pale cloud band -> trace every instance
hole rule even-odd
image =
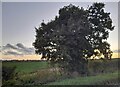
[[[3,2],[119,2],[119,0],[0,0]]]
[[[15,55],[13,56],[22,55],[31,55],[35,54],[35,49],[34,48],[30,48],[26,47],[22,44],[20,43],[18,43],[15,45],[8,44],[4,46],[1,48],[3,56],[4,55]]]
[[[33,48],[26,47],[22,44],[20,43],[18,43],[15,45],[8,44],[2,47],[0,47],[0,55],[2,55],[2,60],[41,60],[41,57],[43,56],[35,54],[35,49]],[[120,50],[115,50],[114,49],[112,58],[118,58],[118,54],[120,51]]]
[[[27,47],[20,43],[18,43],[15,45],[7,44],[7,45],[0,47],[0,54],[2,58],[2,60],[40,60],[41,59],[41,55],[39,55],[35,54],[35,50],[36,49]]]

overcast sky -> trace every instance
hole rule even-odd
[[[12,44],[21,43],[25,45],[26,46],[31,47],[33,42],[34,42],[35,38],[35,31],[34,27],[38,26],[42,21],[43,19],[46,22],[51,21],[49,20],[54,19],[55,16],[59,14],[58,13],[59,9],[66,5],[68,5],[72,2],[68,3],[70,2],[63,3],[65,2],[3,2],[2,5],[2,32],[3,36],[2,40],[3,45],[6,45],[8,43]],[[113,25],[115,25],[115,27],[114,31],[110,32],[110,36],[108,40],[108,41],[111,45],[111,49],[114,50],[116,50],[118,47],[118,3],[116,2],[106,2],[105,5],[106,3],[105,9],[106,11],[111,13],[111,17],[113,21]],[[87,2],[77,2],[75,3],[71,3],[77,6],[86,8],[87,7],[93,3]]]

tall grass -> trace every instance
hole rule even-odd
[[[90,75],[96,75],[102,73],[108,73],[116,71],[119,69],[118,66],[118,62],[120,59],[116,59],[108,60],[100,59],[98,60],[89,60],[88,65],[88,69],[90,70],[88,70]]]
[[[110,80],[110,81],[115,80],[119,81],[118,80],[118,72],[114,72],[116,73],[103,74],[95,76],[79,77],[71,79],[68,79],[57,82],[53,82],[46,85],[103,85]]]
[[[25,75],[20,75],[19,78],[21,79],[18,79],[18,83],[16,84],[20,85],[18,84],[25,85],[30,85],[28,84],[34,85],[38,85],[45,84],[49,82],[53,82],[59,79],[61,76],[59,72],[60,71],[56,71],[48,69],[43,69],[36,71],[36,72],[24,74]]]

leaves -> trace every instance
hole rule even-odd
[[[89,10],[85,10],[82,8],[77,7],[71,4],[67,6],[65,6],[59,10],[59,16],[56,16],[54,20],[45,24],[44,21],[41,23],[41,27],[37,28],[35,28],[36,30],[36,39],[34,43],[33,44],[36,49],[36,53],[41,54],[44,56],[42,57],[49,61],[53,64],[57,64],[56,63],[60,64],[60,67],[64,67],[66,69],[70,71],[77,71],[81,73],[83,73],[87,72],[87,66],[86,68],[87,60],[87,59],[93,57],[93,55],[100,57],[103,54],[105,58],[111,58],[112,51],[110,49],[110,45],[106,42],[105,41],[109,36],[109,30],[113,30],[114,28],[114,26],[112,26],[112,21],[109,15],[111,14],[109,13],[104,12],[104,4],[102,3],[95,3],[87,9]]]
[[[109,47],[108,43],[103,42],[108,39],[107,38],[109,37],[109,31],[113,30],[114,28],[114,26],[112,26],[112,19],[110,17],[110,13],[105,12],[103,8],[104,8],[105,5],[102,3],[94,3],[93,6],[92,6],[88,9],[89,13],[89,20],[91,24],[92,35],[89,36],[89,40],[93,40],[92,41],[91,45],[94,45],[91,47],[94,47],[94,50],[100,50],[100,54],[101,53],[103,54],[105,58],[110,58],[106,56],[107,51],[106,53],[102,50],[105,49],[105,50],[108,49],[110,50],[110,45]],[[103,48],[104,47],[106,48]]]

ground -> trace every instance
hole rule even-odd
[[[69,76],[60,73],[58,68],[56,66],[56,68],[51,66],[45,61],[18,61],[3,62],[2,65],[7,67],[11,67],[15,66],[16,67],[15,72],[17,74],[14,79],[14,84],[21,85],[39,85],[43,84],[50,85],[99,85],[104,84],[102,85],[114,84],[118,84],[118,70],[119,72],[118,66],[118,62],[120,59],[104,60],[98,59],[100,60],[89,60],[88,66],[89,72],[89,76],[79,76],[81,75],[73,76],[69,77]],[[12,81],[11,79],[10,83]]]

